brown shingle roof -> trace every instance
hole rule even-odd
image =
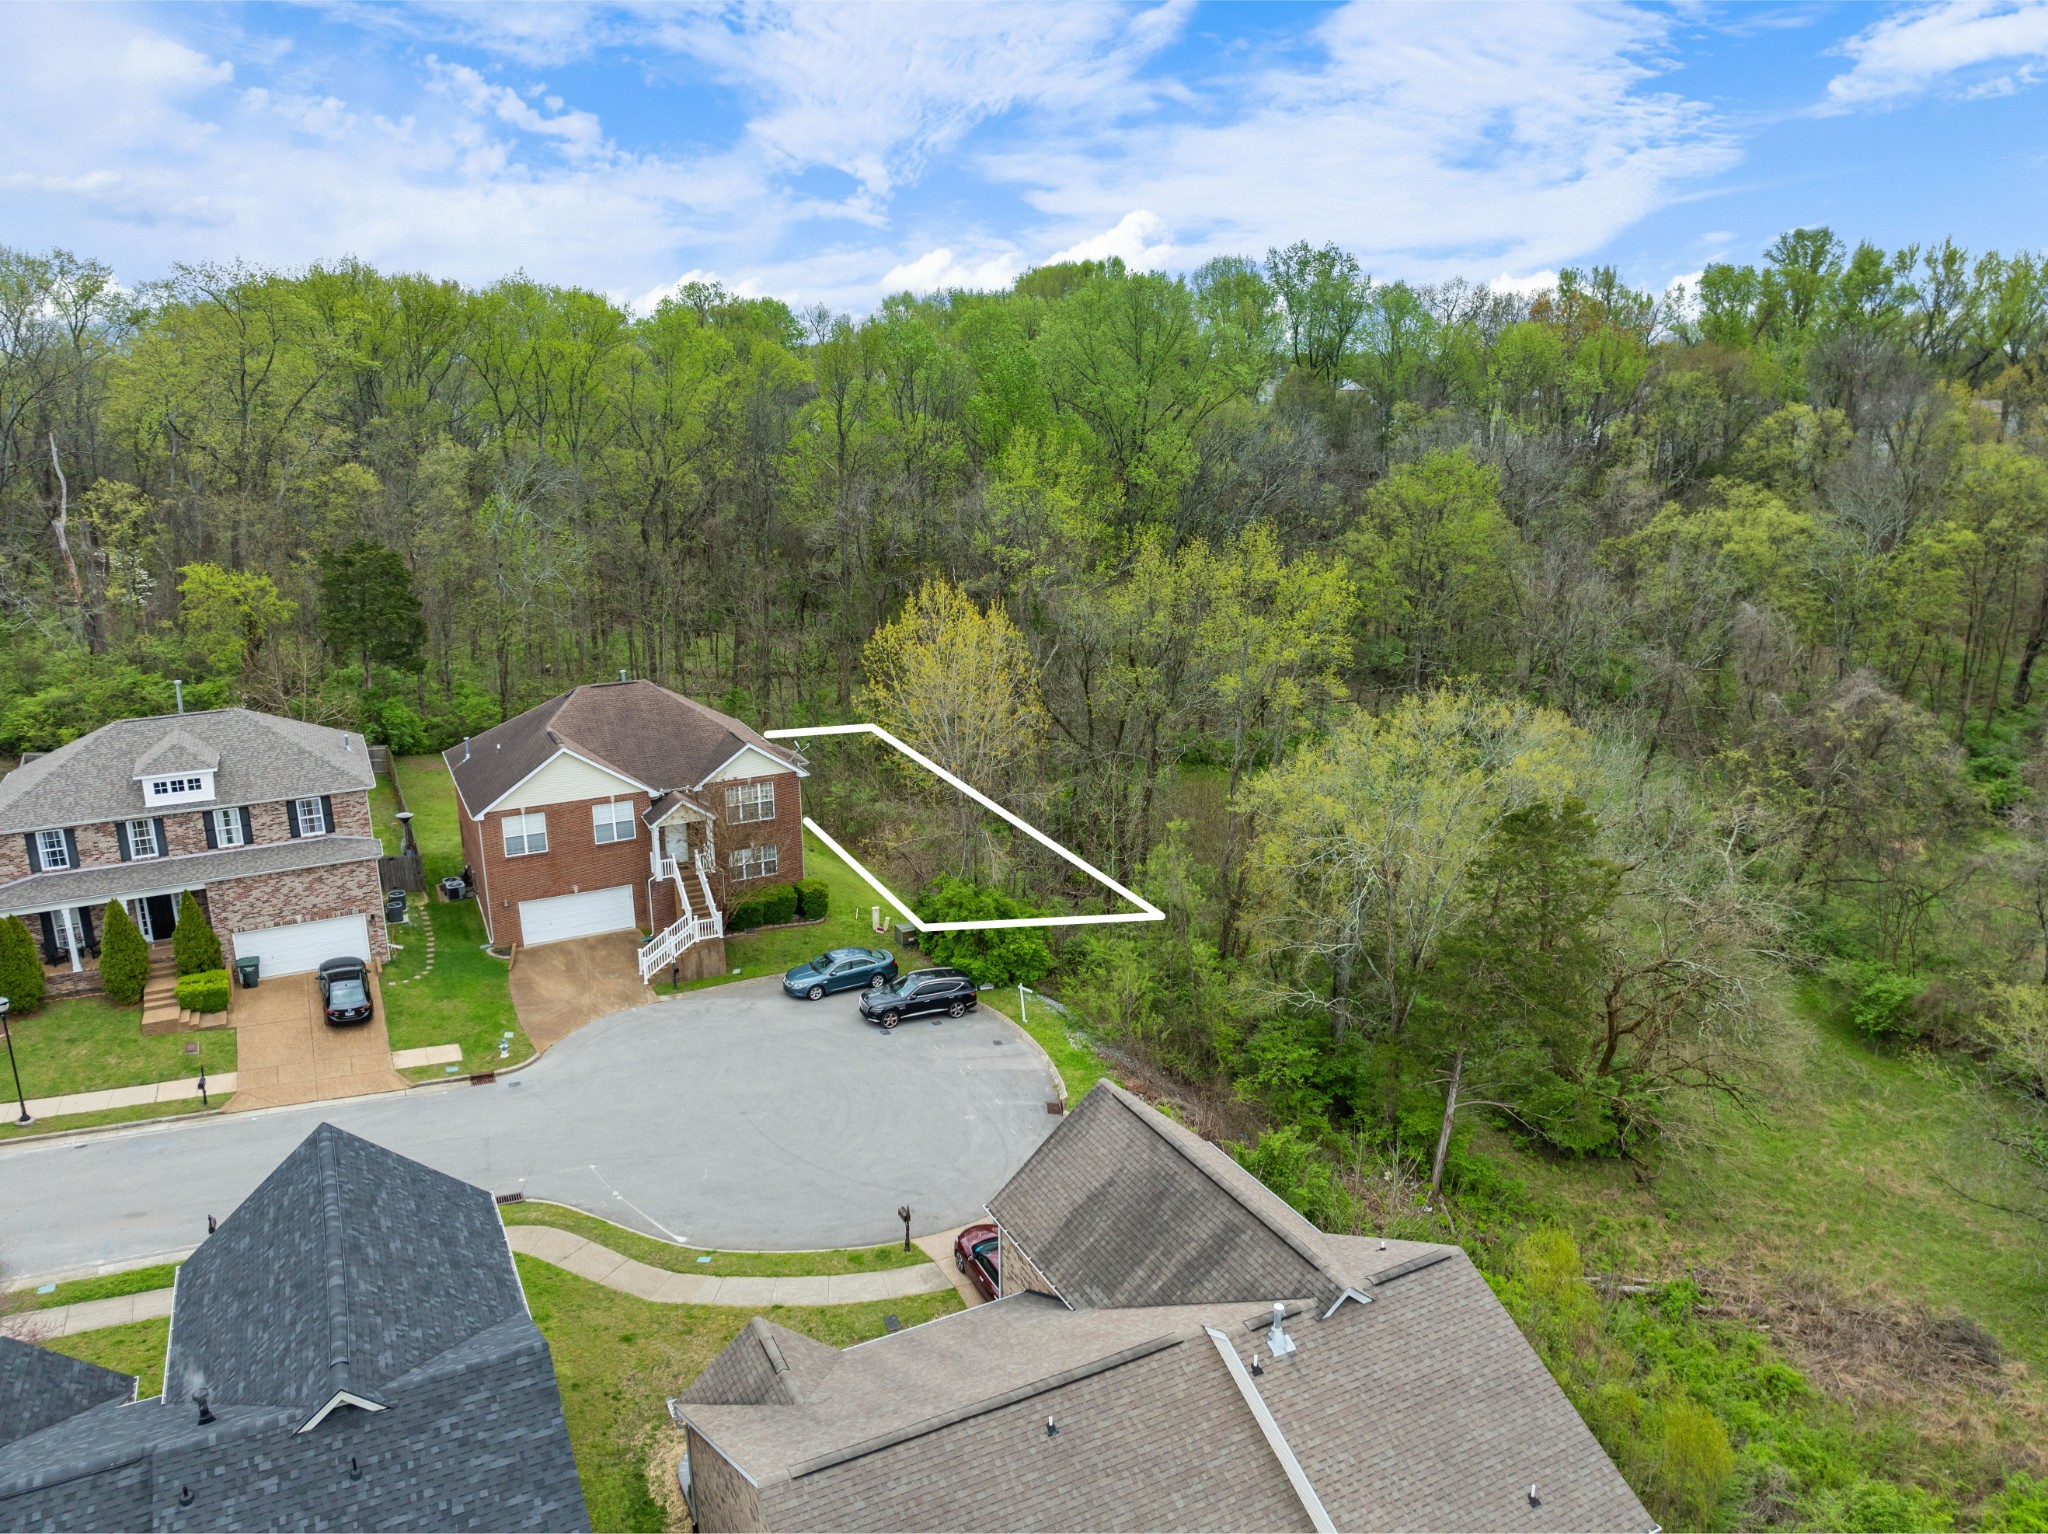
[[[443,753],[463,802],[472,815],[481,812],[565,747],[658,791],[693,788],[748,745],[794,767],[794,753],[769,741],[743,723],[647,680],[581,685]]]

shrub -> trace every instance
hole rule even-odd
[[[31,1012],[42,1002],[45,985],[43,970],[36,943],[23,922],[17,917],[0,918],[0,996],[8,997],[12,1014],[19,1015]]]
[[[1828,965],[1827,976],[1840,988],[1847,1003],[1849,1019],[1859,1031],[1872,1040],[1893,1039],[1915,1034],[1914,1006],[1928,983],[1918,977],[1903,974],[1882,962],[1839,958]]]
[[[1656,1478],[1664,1505],[1682,1510],[1686,1527],[1706,1528],[1734,1466],[1734,1455],[1724,1428],[1713,1410],[1684,1398],[1668,1401],[1661,1410],[1661,1440],[1658,1444]]]
[[[823,879],[813,877],[798,881],[794,887],[797,893],[799,915],[806,920],[821,920],[830,914],[830,888]]]
[[[201,1013],[213,1013],[226,1010],[229,1004],[230,984],[228,972],[224,969],[214,969],[182,976],[176,983],[176,998],[180,1008]]]
[[[760,892],[735,906],[728,924],[729,930],[742,931],[763,926],[782,924],[794,919],[798,908],[798,893],[795,884],[782,884]]]
[[[978,983],[1000,985],[1035,982],[1052,967],[1053,957],[1043,928],[1004,929],[926,934],[922,943],[935,964],[959,967]],[[1038,914],[999,890],[950,878],[940,878],[919,906],[926,920],[949,921],[1013,918]]]
[[[182,977],[223,968],[223,955],[219,941],[192,893],[187,891],[181,896],[175,930],[172,938],[176,972]]]
[[[1263,1184],[1321,1229],[1344,1229],[1351,1223],[1353,1201],[1336,1178],[1334,1167],[1297,1125],[1292,1124],[1263,1132],[1254,1144],[1228,1147],[1237,1161]]]
[[[117,1004],[132,1005],[140,1001],[149,978],[150,960],[149,945],[119,900],[109,900],[102,915],[100,975],[108,997]]]

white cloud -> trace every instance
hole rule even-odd
[[[879,285],[882,292],[892,294],[907,291],[918,294],[965,288],[981,290],[1008,288],[1020,268],[1013,252],[998,252],[976,261],[959,259],[950,247],[940,247],[892,268],[881,277]]]
[[[1162,219],[1148,210],[1139,209],[1128,213],[1109,230],[1066,247],[1046,258],[1048,264],[1072,261],[1098,261],[1114,257],[1120,259],[1132,270],[1158,270],[1171,264],[1176,253],[1171,233]]]
[[[764,293],[756,279],[748,278],[733,282],[727,281],[714,271],[693,267],[670,282],[656,286],[626,304],[633,312],[645,315],[653,313],[663,301],[680,296],[685,288],[694,283],[721,287],[730,295],[740,298],[760,297]]]
[[[1558,281],[1558,270],[1552,269],[1521,276],[1504,273],[1492,279],[1488,285],[1491,289],[1527,297],[1555,288]]]
[[[1830,80],[1822,112],[1837,112],[1904,99],[1949,83],[1964,97],[2004,96],[2039,80],[2048,66],[2048,0],[1951,0],[1886,16],[1841,46],[1840,51],[1852,60],[1852,68]]]

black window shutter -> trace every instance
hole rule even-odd
[[[75,833],[72,829],[68,828],[63,832],[65,840],[70,867],[75,869],[80,866]]]
[[[166,832],[166,823],[164,817],[155,817],[154,822],[156,845],[156,853],[158,857],[165,857],[169,856]]]
[[[39,837],[37,833],[29,832],[25,838],[28,855],[30,872],[39,874],[42,870],[39,846]]]
[[[241,823],[244,845],[252,845],[254,840],[253,835],[253,822],[250,808],[245,806],[240,808],[238,812]]]
[[[205,835],[206,845],[210,849],[218,849],[217,824],[214,815],[210,812],[202,812],[202,819]]]
[[[118,848],[121,861],[125,862],[131,860],[131,851],[129,837],[129,827],[127,822],[116,822]]]
[[[321,798],[324,829],[327,834],[332,834],[336,831],[331,795],[323,795]]]
[[[289,836],[296,839],[302,836],[297,816],[296,801],[288,799],[285,803]]]

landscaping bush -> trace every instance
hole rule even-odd
[[[1902,973],[1883,962],[1840,958],[1827,965],[1827,977],[1843,992],[1849,1019],[1859,1031],[1872,1040],[1904,1038],[1918,1034],[1914,1007],[1928,983],[1922,978]]]
[[[734,909],[728,924],[729,930],[740,931],[788,922],[795,918],[798,907],[798,893],[795,884],[782,884],[766,890],[738,904]]]
[[[201,1013],[215,1013],[228,1009],[230,994],[230,979],[226,969],[216,969],[183,976],[176,982],[176,998],[180,1008]]]
[[[22,921],[16,917],[0,918],[0,995],[8,998],[12,1013],[17,1016],[33,1011],[43,1000],[45,983],[42,965],[35,941]]]
[[[1036,927],[925,934],[922,946],[935,964],[958,967],[979,983],[998,985],[1036,982],[1052,967],[1053,957],[1043,929]],[[1013,918],[1038,914],[1001,891],[943,876],[918,905],[926,920],[949,921]]]
[[[188,891],[181,896],[173,943],[176,972],[182,977],[223,968],[223,956],[219,941],[192,893]]]
[[[149,945],[120,901],[110,899],[102,914],[100,974],[108,999],[122,1005],[132,1005],[140,1001],[148,980],[151,963]]]
[[[798,901],[798,914],[804,920],[819,920],[828,916],[830,908],[830,891],[826,881],[820,878],[807,878],[795,883]]]

